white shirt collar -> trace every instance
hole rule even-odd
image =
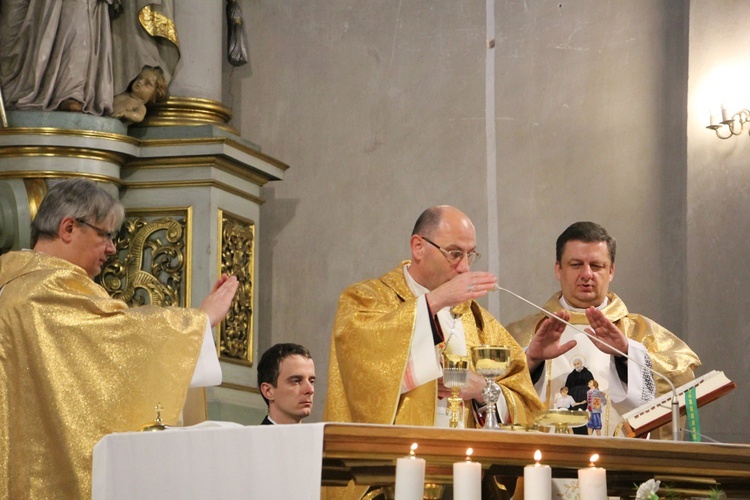
[[[418,297],[426,294],[430,292],[430,290],[418,283],[411,275],[408,270],[409,266],[405,264],[404,269],[404,274],[407,284],[407,285],[414,295]]]
[[[561,294],[560,301],[562,306],[567,310],[580,313],[584,313],[586,309],[584,308],[578,308],[571,306],[566,302],[565,298]],[[606,295],[604,301],[598,306],[595,308],[601,310],[608,305],[609,299]]]

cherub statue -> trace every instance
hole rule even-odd
[[[112,117],[120,119],[127,124],[140,122],[144,119],[146,112],[146,105],[165,100],[167,95],[167,84],[162,68],[145,65],[140,72],[129,84],[126,91],[114,97]]]

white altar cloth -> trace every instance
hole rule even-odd
[[[92,496],[93,500],[172,499],[313,499],[320,500],[321,473],[324,423],[291,425],[241,426],[237,425],[223,426],[207,422],[190,428],[176,428],[163,431],[119,433],[107,435],[95,445],[93,455],[93,481]]]

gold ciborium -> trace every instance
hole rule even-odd
[[[540,410],[535,413],[535,424],[554,427],[556,433],[571,433],[570,428],[575,427],[579,427],[588,423],[590,416],[589,411],[579,410],[557,409]]]
[[[479,345],[471,348],[471,353],[475,371],[486,379],[487,384],[483,391],[484,400],[487,404],[487,409],[483,428],[488,429],[499,429],[498,421],[496,411],[496,403],[501,393],[501,388],[493,381],[496,378],[504,375],[510,363],[511,353],[510,348],[503,346]]]
[[[447,402],[447,408],[449,419],[449,426],[457,429],[459,421],[463,419],[463,414],[464,408],[463,401],[459,395],[459,391],[468,384],[469,370],[469,357],[460,355],[447,353],[443,352],[442,356],[443,370],[443,385],[451,389],[452,393]]]

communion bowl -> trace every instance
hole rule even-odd
[[[590,418],[590,414],[588,411],[580,410],[556,409],[549,409],[535,412],[534,420],[537,425],[550,426],[555,427],[557,433],[568,433],[570,427],[579,427],[587,424]]]

